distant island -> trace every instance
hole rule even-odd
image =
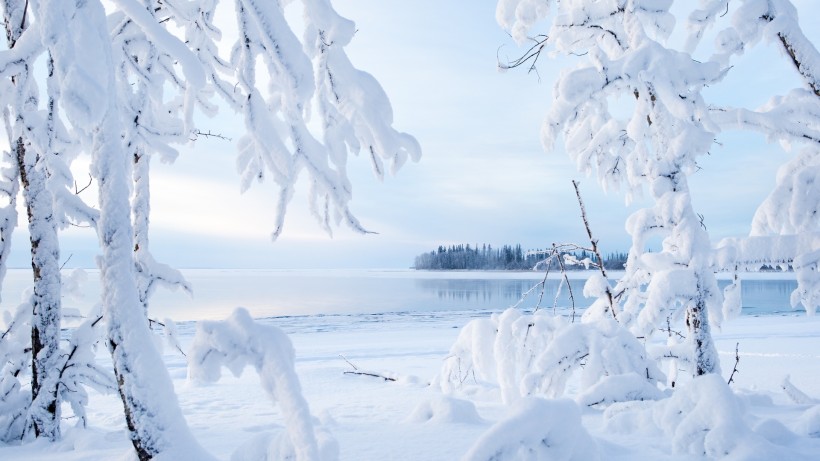
[[[544,257],[544,252],[539,249],[523,250],[521,244],[511,245],[505,245],[499,248],[495,248],[487,244],[478,245],[460,244],[447,247],[441,245],[435,250],[415,256],[413,268],[417,270],[532,270]],[[618,270],[623,268],[627,257],[627,253],[617,252],[604,255],[604,268]],[[586,250],[570,253],[578,260],[588,259],[595,261],[595,256]],[[567,270],[580,270],[585,268],[581,265],[567,266]],[[558,269],[558,261],[552,261],[550,269]]]

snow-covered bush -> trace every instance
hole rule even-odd
[[[226,321],[203,321],[198,323],[196,334],[189,353],[189,377],[195,381],[213,382],[219,379],[223,365],[238,377],[246,365],[253,366],[259,375],[264,388],[274,403],[278,403],[284,415],[287,437],[273,437],[268,452],[269,459],[293,459],[301,461],[331,460],[320,457],[320,453],[330,453],[334,450],[323,449],[318,444],[312,417],[307,403],[302,395],[299,381],[294,368],[294,349],[288,337],[277,327],[255,323],[246,310],[238,307]]]
[[[668,398],[658,401],[615,404],[605,410],[604,415],[607,430],[614,434],[629,434],[634,436],[663,434],[670,444],[670,451],[676,454],[714,459],[804,459],[791,451],[787,443],[783,445],[776,444],[751,429],[746,420],[746,411],[743,403],[731,390],[718,374],[699,376],[682,385]],[[762,428],[761,433],[770,432]]]
[[[31,411],[31,332],[29,322],[32,308],[30,301],[19,304],[13,316],[8,312],[4,313],[5,328],[0,334],[0,441],[18,441],[31,435],[31,421],[29,415]],[[55,370],[56,388],[61,401],[69,404],[77,421],[77,426],[86,426],[86,407],[88,403],[87,387],[103,393],[110,393],[116,391],[116,383],[110,369],[105,368],[96,363],[96,348],[103,335],[102,320],[98,312],[88,317],[77,327],[73,329],[69,338],[60,348]]]
[[[29,323],[31,315],[31,305],[27,301],[18,306],[13,315],[7,311],[3,312],[5,328],[0,333],[0,442],[8,442],[22,439],[27,425],[26,419],[31,400],[31,394],[30,389],[23,389],[24,377],[30,376],[30,353],[31,331]]]
[[[591,461],[600,459],[598,447],[581,423],[581,411],[577,404],[567,399],[547,400],[535,397],[529,397],[519,401],[511,410],[511,414],[497,423],[481,436],[461,461]]]
[[[511,307],[500,314],[494,314],[488,319],[476,319],[467,324],[460,333],[434,382],[442,391],[472,393],[478,388],[492,389],[499,388],[504,403],[511,404],[523,397],[536,395],[557,398],[565,395],[568,381],[578,375],[578,402],[587,405],[603,404],[625,400],[657,399],[662,396],[656,384],[664,378],[652,359],[647,356],[644,346],[628,331],[609,317],[586,322],[573,323],[562,317],[543,313],[525,314]]]
[[[78,426],[85,427],[87,423],[86,408],[88,401],[87,387],[104,394],[116,392],[117,386],[111,369],[103,367],[97,363],[96,356],[98,344],[104,337],[104,327],[98,305],[96,311],[91,313],[78,327],[74,328],[66,344],[61,348],[62,352],[58,364],[59,376],[58,391],[62,401],[69,404],[77,421]]]

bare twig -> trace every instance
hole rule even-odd
[[[68,256],[68,257],[61,266],[60,269],[61,270],[64,268],[71,259],[73,257],[73,253]]]
[[[592,246],[592,251],[598,260],[598,266],[605,281],[609,281],[607,275],[603,262],[603,259],[598,248],[598,242],[593,236],[586,214],[585,208],[579,189],[578,181],[572,180],[572,183],[575,190],[579,205],[583,222],[589,239]],[[612,291],[608,283],[607,282],[606,292],[609,309],[612,314],[613,318],[617,319]]]
[[[736,343],[736,351],[735,362],[733,370],[728,380],[727,384],[730,384],[735,381],[733,381],[733,376],[734,378],[735,373],[739,373],[738,368],[738,364],[740,359],[739,356],[739,343]]]
[[[87,189],[91,186],[93,182],[93,178],[91,174],[89,172],[88,177],[88,184],[81,188],[78,188],[78,185],[76,181],[74,182],[75,190],[75,195],[78,195]]]
[[[563,280],[566,284],[568,291],[569,297],[571,302],[572,314],[572,323],[574,323],[576,313],[575,310],[575,302],[573,293],[571,285],[568,278],[566,269],[563,260],[559,255],[558,262],[561,272]],[[553,243],[553,247],[557,253],[558,250]],[[557,300],[558,294],[556,294],[556,302]],[[560,284],[559,286],[559,292],[560,290]]]
[[[518,58],[502,65],[500,58],[497,57],[499,68],[505,70],[519,67],[530,61],[532,61],[528,69],[528,72],[533,72],[534,70],[537,74],[536,64],[541,54],[547,43],[549,36],[541,34],[535,37],[529,37],[530,40],[534,42],[534,44]],[[500,47],[498,51],[500,52]]]
[[[355,370],[358,370],[358,367],[357,367],[345,357],[341,354],[338,355]]]
[[[192,133],[194,136],[194,138],[190,140],[195,141],[200,135],[207,138],[211,138],[211,137],[227,141],[232,141],[232,139],[221,134],[217,133],[213,133],[209,130],[208,132],[204,132],[197,130]]]
[[[344,374],[359,375],[380,378],[386,381],[390,381],[394,382],[397,380],[394,378],[375,373],[360,371],[346,371],[342,373]]]
[[[543,298],[550,269],[551,261],[552,256],[547,259],[546,269],[545,272],[544,279],[540,282],[541,286],[541,290],[539,294],[539,298],[533,312],[537,312],[541,305]]]
[[[339,353],[339,357],[340,357],[354,369],[354,371],[344,371],[343,374],[358,375],[380,378],[386,381],[390,381],[395,382],[397,378],[390,377],[374,372],[358,370],[360,369],[357,367],[345,357]]]
[[[670,317],[672,316],[667,316],[667,328],[665,329],[660,329],[660,331],[665,332],[667,333],[670,338],[673,334],[674,334],[680,338],[685,339],[684,335],[678,331],[674,330],[671,329],[671,322]]]

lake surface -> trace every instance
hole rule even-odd
[[[523,294],[543,279],[543,275],[535,272],[482,272],[346,270],[285,271],[281,270],[229,270],[198,269],[183,271],[195,291],[192,298],[182,291],[157,290],[152,300],[150,314],[152,318],[170,318],[176,321],[225,318],[236,306],[245,307],[256,317],[332,314],[352,314],[459,311],[498,311],[519,303]],[[791,312],[789,297],[797,284],[790,274],[752,274],[742,282],[743,314],[764,315]],[[8,273],[3,287],[0,311],[14,308],[30,283],[31,271],[13,268]],[[80,298],[64,298],[64,306],[77,309],[82,313],[88,312],[99,299],[98,271],[88,271]],[[581,295],[586,273],[574,273],[571,282],[576,308],[580,311],[592,302]],[[552,309],[559,286],[558,279],[549,279],[544,291],[541,308]],[[530,293],[519,305],[526,309],[534,308],[540,295],[539,289]],[[569,291],[564,285],[557,298],[557,306],[567,308],[570,304]],[[729,282],[721,281],[721,287]]]

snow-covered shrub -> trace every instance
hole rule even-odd
[[[525,396],[539,395],[553,398],[564,396],[568,380],[578,373],[580,390],[578,401],[587,405],[637,399],[653,399],[661,397],[656,383],[664,378],[653,361],[648,357],[644,347],[632,334],[610,318],[602,318],[593,321],[573,323],[563,317],[537,313],[530,315],[511,308],[488,319],[477,319],[467,324],[462,330],[434,383],[445,392],[471,392],[472,387],[500,389],[502,400],[508,405]]]
[[[667,399],[650,402],[635,402],[611,405],[604,413],[607,430],[614,434],[625,433],[632,435],[664,435],[671,445],[669,450],[675,454],[722,459],[793,459],[783,455],[790,453],[789,447],[776,445],[751,429],[745,419],[745,406],[718,374],[709,374],[695,378],[681,386]]]
[[[481,436],[461,461],[592,461],[600,458],[598,447],[581,423],[581,411],[577,404],[567,399],[545,400],[534,396],[521,400],[514,406],[509,416],[497,423]]]
[[[30,389],[23,389],[23,377],[30,374],[30,367],[31,359],[30,354],[31,328],[29,323],[31,314],[31,305],[27,301],[18,306],[13,316],[9,311],[4,311],[4,321],[5,327],[0,334],[0,442],[7,442],[21,439],[26,429],[26,417],[31,401],[31,394]]]
[[[98,344],[104,336],[102,317],[98,308],[83,323],[73,330],[67,345],[64,346],[58,362],[59,376],[58,391],[62,401],[69,403],[79,426],[85,427],[87,420],[85,408],[88,403],[88,394],[85,388],[89,387],[101,393],[111,393],[116,392],[117,386],[111,369],[105,368],[96,363],[96,352]]]
[[[30,291],[26,291],[23,302],[17,308],[14,315],[4,311],[5,330],[0,331],[0,441],[21,440],[31,432],[31,362],[31,328],[30,321],[32,313]],[[59,400],[70,405],[79,426],[86,426],[85,408],[88,402],[87,386],[105,394],[116,390],[116,383],[110,370],[96,364],[96,347],[103,335],[101,316],[98,309],[72,330],[69,339],[60,345],[54,372]],[[61,279],[80,282],[83,276],[75,271],[74,275]],[[68,287],[67,293],[72,293],[78,288],[76,284]]]
[[[253,366],[259,375],[264,388],[273,401],[279,404],[285,418],[287,437],[273,437],[268,448],[269,459],[320,460],[320,449],[308,405],[303,396],[294,365],[295,353],[289,338],[277,327],[255,323],[246,309],[237,308],[228,319],[221,321],[203,321],[198,323],[196,332],[189,354],[189,376],[193,381],[213,382],[218,380],[223,366],[229,369],[235,376],[239,376],[247,364]]]

